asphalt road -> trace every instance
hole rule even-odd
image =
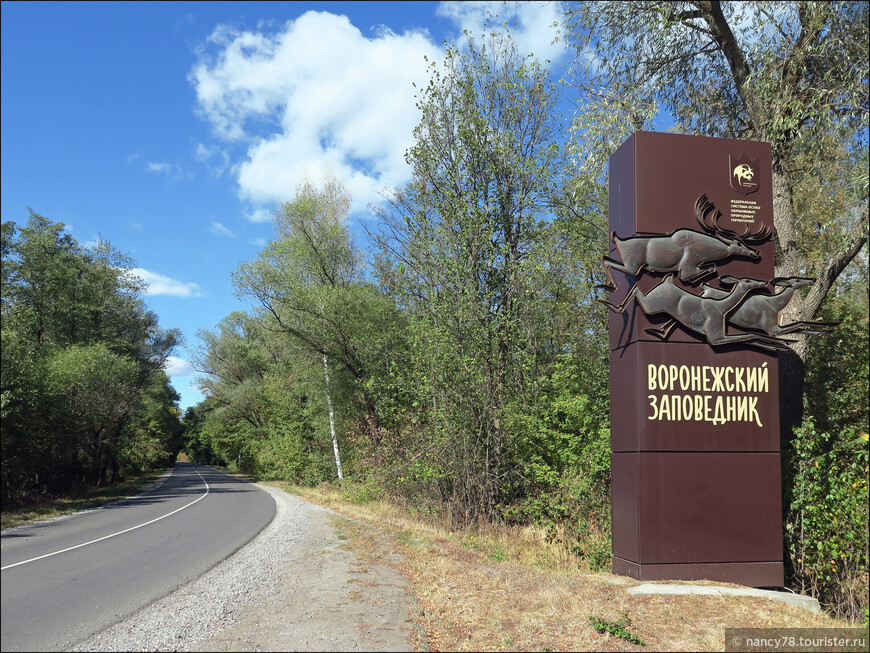
[[[2,612],[0,622],[0,648],[4,651],[51,651],[68,649],[201,575],[254,538],[275,516],[274,498],[254,485],[205,466],[178,462],[171,476],[158,488],[134,498],[96,510],[37,525],[6,530],[2,535]]]

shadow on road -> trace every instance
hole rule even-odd
[[[222,494],[254,492],[258,490],[248,481],[234,477],[210,467],[178,462],[170,476],[158,486],[147,489],[137,495],[88,509],[82,512],[98,510],[116,510],[145,505],[155,504],[172,498],[188,496],[194,498],[205,493],[203,478],[208,485],[209,494]],[[26,530],[28,526],[38,527],[45,521],[32,524],[24,524],[7,530],[2,535],[2,539],[11,538],[30,537],[34,535]],[[72,517],[79,513],[72,513],[62,517]]]

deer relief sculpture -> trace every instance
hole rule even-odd
[[[660,329],[646,329],[650,333],[665,340],[677,324],[704,337],[710,345],[721,345],[742,343],[771,351],[786,349],[785,341],[770,336],[758,334],[726,334],[726,324],[729,314],[739,306],[751,291],[765,287],[767,282],[749,278],[721,277],[722,281],[734,287],[724,296],[719,298],[698,296],[678,286],[673,281],[674,274],[669,274],[657,285],[645,294],[635,285],[619,305],[600,300],[615,312],[622,314],[633,297],[646,315],[665,314],[673,318]]]
[[[770,282],[773,286],[783,288],[776,294],[752,294],[732,312],[727,317],[728,323],[741,328],[761,331],[770,336],[775,337],[792,333],[803,333],[818,335],[831,332],[838,323],[831,323],[807,321],[799,321],[783,325],[779,314],[790,302],[796,290],[810,286],[815,282],[815,278],[797,277],[776,277]],[[718,289],[704,284],[701,296],[717,299],[726,296],[731,292],[725,289]],[[727,276],[719,280],[727,284]]]
[[[669,235],[621,238],[614,232],[610,235],[622,262],[608,256],[601,257],[609,283],[596,286],[613,293],[618,287],[613,275],[613,269],[637,277],[642,270],[666,273],[671,272],[677,273],[681,282],[693,282],[704,276],[715,273],[716,267],[713,262],[734,256],[756,259],[761,255],[749,245],[761,244],[772,235],[771,228],[763,226],[757,234],[740,234],[719,226],[718,221],[723,215],[709,200],[706,195],[702,195],[695,203],[695,216],[705,233],[689,229],[679,229]]]

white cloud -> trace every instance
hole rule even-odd
[[[220,177],[229,167],[230,158],[228,153],[224,150],[216,146],[212,147],[208,147],[202,143],[198,143],[194,155],[196,161],[207,164],[210,170],[216,177]]]
[[[164,175],[172,182],[176,182],[180,180],[190,179],[193,176],[192,171],[177,162],[173,163],[161,161],[156,162],[148,162],[144,168],[147,172]]]
[[[373,38],[366,38],[345,16],[309,11],[274,33],[237,32],[221,25],[209,39],[219,52],[212,58],[204,57],[189,75],[197,94],[199,109],[221,139],[248,141],[247,158],[235,167],[240,197],[254,206],[249,218],[260,222],[265,216],[262,207],[291,199],[297,185],[307,174],[316,184],[329,166],[347,186],[359,208],[379,199],[378,192],[382,187],[400,184],[408,177],[403,155],[412,142],[412,131],[419,117],[414,102],[412,82],[422,87],[427,78],[426,56],[437,61],[442,53],[423,32],[415,31],[399,34],[383,29]]]
[[[441,62],[444,46],[436,45],[425,30],[413,30],[398,34],[382,26],[367,37],[344,16],[310,10],[276,29],[261,24],[256,31],[240,31],[221,25],[213,31],[188,77],[196,93],[198,114],[207,121],[218,138],[247,147],[245,158],[230,167],[238,183],[238,195],[246,203],[246,218],[253,222],[270,221],[275,204],[292,199],[297,184],[306,177],[319,184],[328,168],[345,183],[354,200],[354,211],[381,200],[380,190],[405,184],[411,174],[403,157],[413,142],[413,131],[420,118],[413,84],[424,89],[429,77],[428,61]],[[554,53],[552,23],[558,19],[561,4],[541,2],[501,4],[503,3],[443,3],[438,11],[473,32],[483,25],[486,6],[496,13],[515,15],[520,24],[510,29],[523,52],[532,51],[541,57]],[[210,161],[219,149],[199,143],[195,156],[200,161]]]
[[[273,205],[271,208],[259,207],[252,210],[245,214],[245,218],[251,222],[256,223],[272,222],[275,217],[275,209]]]
[[[195,152],[194,156],[196,160],[200,162],[204,162],[211,158],[213,152],[212,149],[207,147],[201,143],[198,143]]]
[[[260,248],[264,248],[268,243],[268,242],[265,238],[261,237],[258,237],[251,240],[250,243]]]
[[[220,222],[212,221],[210,229],[211,233],[218,235],[227,236],[233,238],[237,237],[235,233],[221,223]]]
[[[145,294],[154,296],[163,295],[181,297],[197,297],[201,295],[200,289],[197,283],[179,281],[158,273],[151,272],[142,268],[135,268],[131,270],[131,275],[140,279],[146,284]]]
[[[461,31],[466,29],[470,35],[478,40],[483,34],[492,31],[492,26],[507,25],[521,55],[534,54],[541,62],[548,61],[555,63],[566,55],[563,43],[557,39],[558,29],[553,25],[561,23],[564,15],[564,8],[561,2],[497,2],[481,0],[455,0],[440,2],[436,11],[438,15],[451,19]]]
[[[192,377],[196,372],[191,362],[176,356],[168,356],[164,364],[164,369],[166,373],[170,378],[179,377]]]
[[[193,376],[196,372],[190,362],[181,358],[174,356],[168,356],[164,365],[164,370],[169,377],[188,377]]]
[[[146,170],[150,172],[161,173],[168,173],[171,171],[172,167],[170,163],[162,162],[149,162],[146,166]]]

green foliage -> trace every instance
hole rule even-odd
[[[362,505],[380,500],[383,496],[383,490],[379,485],[372,483],[352,483],[342,488],[341,496],[345,500],[358,505]]]
[[[367,433],[370,444],[377,447],[379,413],[374,399],[386,346],[393,336],[393,304],[362,279],[360,254],[353,247],[344,221],[351,201],[341,184],[329,175],[322,189],[306,181],[298,186],[296,199],[283,205],[275,224],[279,238],[268,245],[255,260],[242,264],[233,277],[238,294],[255,299],[261,306],[251,313],[232,313],[213,330],[199,333],[204,345],[196,363],[207,374],[202,383],[214,404],[198,433],[211,441],[210,448],[232,465],[238,464],[255,474],[313,484],[341,474],[342,458],[353,460],[353,452],[346,452],[348,430],[355,429]]]
[[[495,562],[503,562],[506,558],[506,552],[503,546],[499,544],[495,544],[492,549],[488,554],[488,560]]]
[[[802,590],[818,597],[825,607],[838,616],[853,622],[861,622],[868,606],[868,463],[868,432],[849,428],[833,434],[818,431],[811,421],[796,431],[788,453],[791,494],[787,515],[786,531],[787,545],[796,578]]]
[[[608,568],[611,558],[610,513],[610,450],[608,422],[608,401],[601,398],[593,402],[585,392],[601,393],[601,388],[590,387],[574,357],[565,355],[558,358],[550,377],[542,380],[537,403],[528,411],[516,411],[511,420],[512,430],[519,434],[515,441],[517,459],[523,461],[524,475],[519,479],[515,491],[519,499],[503,508],[503,515],[512,520],[529,520],[545,528],[549,539],[560,543],[568,550],[596,570]]]
[[[296,483],[306,483],[306,473],[309,469],[306,453],[302,445],[303,436],[298,432],[306,428],[304,424],[280,422],[271,428],[268,437],[264,438],[261,444],[255,448],[254,455],[259,478],[267,480],[286,480]]]
[[[565,340],[557,331],[567,308],[571,273],[567,250],[552,225],[563,193],[565,161],[557,140],[560,128],[556,91],[535,61],[520,56],[511,42],[491,40],[480,46],[473,44],[462,50],[449,50],[443,68],[433,66],[432,77],[418,104],[423,115],[407,158],[412,168],[413,182],[390,198],[390,209],[381,213],[382,229],[375,237],[379,253],[377,272],[383,288],[393,296],[408,316],[408,356],[396,371],[395,384],[410,401],[397,425],[413,446],[394,461],[408,496],[437,496],[458,523],[494,518],[517,462],[506,457],[511,437],[506,412],[511,403],[523,396]]]
[[[848,291],[829,298],[820,315],[823,321],[838,323],[831,334],[815,337],[807,362],[805,402],[805,413],[811,417],[819,430],[835,433],[851,427],[867,432],[870,428],[868,424],[868,380],[870,376],[870,335],[868,331],[868,297],[866,279],[858,282]]]
[[[266,437],[258,442],[259,450],[257,457],[259,473],[266,478],[289,480],[296,483],[312,486],[333,479],[335,475],[335,466],[322,404],[304,397],[303,393],[307,385],[300,380],[294,385],[295,378],[288,379],[276,369],[266,376],[266,391],[265,396],[268,406],[268,428]]]
[[[778,2],[774,9],[766,2],[724,3],[633,1],[578,3],[569,7],[566,19],[567,34],[577,52],[570,80],[577,85],[582,110],[577,115],[574,128],[585,137],[576,142],[585,152],[583,165],[601,172],[609,154],[634,130],[648,128],[662,108],[675,118],[679,131],[730,138],[749,138],[773,143],[775,157],[788,154],[794,142],[810,143],[820,135],[848,127],[852,132],[867,128],[867,3],[841,2]]]
[[[317,381],[317,395],[334,394],[338,404],[343,399],[349,403],[342,406],[344,415],[364,413],[369,436],[376,445],[378,414],[369,381],[377,376],[376,369],[382,365],[395,332],[393,328],[393,304],[364,280],[361,254],[352,244],[346,221],[351,199],[343,186],[329,174],[321,189],[307,181],[298,185],[296,199],[284,204],[276,217],[276,229],[280,237],[265,248],[256,260],[242,265],[233,277],[238,294],[257,300],[270,318],[270,328],[287,336],[286,345],[307,356],[309,365],[322,365]],[[330,368],[330,388],[328,393],[322,367],[324,356]]]
[[[218,404],[214,398],[208,397],[196,405],[188,408],[185,412],[181,422],[182,432],[183,449],[191,462],[202,464],[226,466],[226,461],[221,458],[215,447],[215,443],[204,429],[205,423],[208,413],[216,408]]]
[[[122,428],[127,417],[133,410],[131,405],[140,400],[140,393],[134,382],[137,372],[137,362],[114,354],[103,344],[82,346],[74,345],[56,351],[47,359],[48,395],[55,408],[63,412],[69,421],[64,436],[68,439],[75,438],[80,464],[85,469],[91,483],[97,487],[104,482],[118,482],[119,478],[117,467]],[[108,463],[113,470],[105,470]]]
[[[596,631],[600,633],[608,633],[636,645],[644,645],[645,643],[643,639],[632,633],[627,628],[632,622],[626,617],[617,621],[611,621],[594,616],[589,616],[589,622]]]
[[[130,427],[126,430],[120,442],[118,456],[121,477],[126,477],[142,470],[155,469],[171,466],[184,446],[178,403],[180,396],[171,385],[164,371],[157,371],[152,374],[143,390],[141,406]]]
[[[178,331],[159,329],[155,314],[147,311],[140,297],[142,282],[131,275],[134,263],[102,240],[89,250],[63,231],[64,227],[32,212],[27,225],[20,229],[12,222],[2,223],[2,304],[2,505],[26,502],[41,494],[56,494],[83,485],[99,486],[120,481],[125,476],[167,465],[179,448],[178,399],[161,367],[178,342]]]

